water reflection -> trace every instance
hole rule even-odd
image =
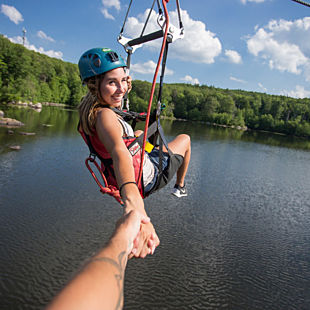
[[[162,120],[162,125],[167,136],[186,132],[194,139],[223,140],[223,141],[236,140],[240,140],[246,142],[251,142],[283,147],[310,150],[310,140],[297,137],[258,131],[243,131],[235,129],[211,126],[203,123],[197,123],[181,121]],[[12,106],[6,106],[0,105],[0,109],[5,112],[5,117],[14,118],[23,122],[25,126],[12,130],[17,133],[22,131],[35,132],[39,135],[48,136],[59,134],[75,134],[78,121],[78,111],[69,107],[64,108],[54,107],[43,107],[41,113],[34,109]],[[0,147],[7,144],[10,141],[21,142],[24,140],[22,137],[11,139],[6,128],[0,128]],[[143,123],[139,123],[137,129],[144,129]]]
[[[184,132],[189,133],[195,139],[202,139],[200,138],[211,140],[222,140],[226,141],[231,140],[241,140],[241,141],[258,143],[281,147],[303,149],[310,150],[310,141],[305,138],[296,137],[292,136],[286,136],[281,134],[277,134],[259,131],[250,131],[252,130],[244,131],[235,129],[212,126],[206,124],[200,123],[187,122],[179,121],[175,122],[167,120],[163,120],[162,123],[166,134],[175,133],[175,132],[180,133]]]
[[[24,123],[25,126],[13,128],[0,127],[0,153],[10,151],[10,145],[22,145],[25,143],[33,142],[42,137],[52,137],[56,135],[76,135],[78,119],[78,114],[77,110],[58,108],[60,107],[43,107],[42,111],[38,112],[37,110],[23,107],[11,106],[0,106],[0,110],[4,111],[6,117],[16,119]],[[24,133],[31,133],[28,135]]]

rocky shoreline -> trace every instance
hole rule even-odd
[[[205,124],[211,126],[226,128],[236,129],[242,131],[247,131],[248,129],[248,127],[246,126],[242,126],[228,125],[224,125],[215,123],[199,121],[195,121],[195,122]],[[190,120],[175,118],[173,117],[161,116],[162,119],[165,119],[177,121],[182,121],[186,122]]]
[[[4,117],[4,113],[1,109],[0,112],[0,127],[4,127],[8,128],[7,134],[12,135],[14,134],[14,131],[11,129],[18,128],[19,128],[25,125],[25,124],[20,121],[16,120],[16,119]],[[9,145],[8,148],[14,151],[18,151],[21,150],[21,146],[19,145]],[[19,131],[21,132],[17,132],[21,135],[28,136],[33,136],[37,134],[35,133],[29,132],[25,132]]]
[[[13,128],[20,127],[24,126],[24,123],[15,119],[4,117],[4,113],[1,109],[0,112],[0,126],[9,128]]]
[[[20,127],[24,126],[24,123],[21,122],[15,119],[10,118],[0,117],[0,126],[11,127]],[[1,110],[0,112],[2,112]]]
[[[49,102],[35,103],[29,102],[15,101],[11,101],[6,104],[20,107],[30,108],[35,110],[39,113],[41,111],[43,106],[64,107],[67,105],[63,104]],[[9,118],[4,117],[4,112],[0,110],[0,126],[9,127],[7,128],[12,128],[24,126],[25,125],[21,122],[15,119]]]
[[[49,102],[35,103],[29,102],[15,101],[11,101],[6,104],[10,105],[14,105],[19,106],[28,107],[36,109],[42,109],[42,106],[51,106],[62,107],[67,106],[64,104]]]

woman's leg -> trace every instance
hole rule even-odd
[[[184,134],[179,134],[175,139],[168,143],[168,146],[172,153],[182,155],[184,159],[182,164],[179,168],[177,172],[176,185],[183,187],[185,178],[188,168],[190,160],[191,154],[191,143],[190,138],[188,135]],[[136,130],[138,131],[135,131],[135,136],[137,137],[144,133],[140,130]],[[164,146],[164,151],[167,151],[165,147]]]
[[[168,146],[171,151],[175,154],[179,154],[183,156],[184,158],[183,162],[179,169],[178,168],[177,174],[176,185],[183,187],[185,178],[188,168],[190,160],[191,154],[191,145],[190,138],[187,134],[182,134],[177,136],[174,140],[168,143]]]

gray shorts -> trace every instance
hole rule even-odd
[[[183,163],[184,157],[179,154],[172,154],[170,157],[167,152],[163,152],[163,161],[162,166],[163,171],[162,178],[158,184],[159,168],[159,150],[154,148],[151,153],[148,153],[148,155],[155,168],[154,178],[145,188],[145,196],[156,190],[158,190],[168,184],[173,177],[176,173],[179,168]]]

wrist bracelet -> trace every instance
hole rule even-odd
[[[128,181],[130,182],[126,182],[121,185],[119,189],[120,196],[122,196],[121,193],[122,190],[125,185],[130,184],[135,184],[137,186],[136,182],[134,181]]]

